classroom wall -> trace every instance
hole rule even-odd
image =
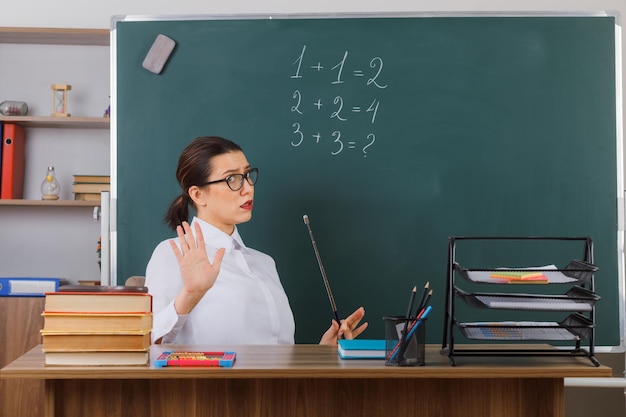
[[[614,10],[619,12],[623,20],[626,15],[626,0],[424,0],[388,0],[382,3],[353,0],[319,0],[307,2],[290,0],[270,0],[262,2],[251,0],[231,0],[227,2],[213,2],[198,0],[179,0],[175,2],[162,0],[110,0],[98,2],[79,0],[57,0],[53,2],[41,0],[10,1],[3,5],[0,15],[0,26],[37,27],[109,28],[112,15],[137,15],[230,14],[251,13],[264,15],[279,14],[320,13],[326,14],[358,12],[441,12],[502,11],[583,11]],[[80,222],[72,222],[60,237],[57,233],[45,233],[50,223],[65,222],[78,216],[85,217],[85,211],[57,213],[52,219],[42,220],[35,212],[21,224],[16,224],[10,219],[25,215],[20,209],[3,208],[0,212],[0,230],[14,234],[28,239],[28,230],[35,228],[44,232],[39,234],[37,245],[42,245],[51,249],[34,256],[42,262],[33,262],[33,255],[28,250],[28,243],[21,243],[11,256],[2,258],[3,272],[18,274],[24,265],[29,265],[29,272],[43,274],[47,268],[55,268],[68,262],[68,254],[63,251],[68,241],[78,240],[78,245],[89,247],[92,243],[92,237],[98,233],[98,226],[87,217]],[[574,388],[566,390],[566,416],[573,417],[588,415],[591,410],[599,415],[614,416],[624,415],[624,395],[621,389]],[[82,273],[78,270],[88,269],[87,278],[92,279],[98,274],[89,248],[78,262],[75,277]],[[615,368],[614,376],[622,376],[624,361],[622,355],[607,354],[600,360]],[[96,71],[92,74],[81,74],[71,81],[102,86],[102,72]],[[99,87],[95,87],[96,92],[89,101],[95,113],[105,104]],[[62,164],[68,156],[53,146],[49,146],[44,153]],[[97,153],[107,149],[106,138],[98,139],[91,146]],[[97,168],[105,170],[110,161],[103,151],[102,157]],[[0,83],[0,102],[7,93],[9,83]],[[626,36],[622,30],[622,56],[626,55]],[[96,59],[104,64],[103,54],[96,52]],[[0,78],[6,77],[5,69],[0,69]],[[622,81],[622,96],[626,90]],[[622,113],[622,121],[626,119],[626,112]],[[62,140],[79,141],[71,137]],[[0,240],[0,254],[4,249]],[[81,132],[74,132],[73,136],[79,136]],[[32,179],[33,185],[39,180]],[[70,262],[73,254],[69,253]]]
[[[623,19],[626,14],[626,1],[622,0],[473,0],[425,0],[418,2],[410,0],[389,0],[381,4],[347,0],[340,2],[333,0],[321,0],[313,2],[296,2],[292,0],[272,0],[261,2],[246,0],[232,0],[228,2],[213,2],[193,0],[181,0],[174,2],[159,0],[111,0],[104,2],[86,2],[78,0],[58,0],[54,2],[31,0],[5,4],[0,15],[0,26],[41,27],[109,28],[112,16],[120,15],[134,15],[233,14],[250,13],[264,15],[283,14],[318,13],[326,14],[360,12],[374,13],[381,12],[448,12],[452,13],[473,12],[558,11],[587,11],[610,10],[618,11]],[[83,115],[99,116],[109,102],[103,87],[107,85],[108,77],[107,67],[92,72],[82,71],[63,82],[95,86],[88,100],[80,104]],[[28,78],[28,72],[21,68],[17,70],[6,67],[0,70],[0,100],[17,99],[25,96],[14,93],[13,88],[20,83],[11,82],[15,72]],[[39,167],[49,164],[43,160],[57,161],[62,166],[74,160],[65,152],[66,146],[49,146]],[[84,239],[82,232],[87,228],[92,235],[99,233],[97,225],[87,224],[91,218],[80,214],[84,221],[73,224],[66,231],[69,236],[79,240]],[[37,171],[26,171],[26,198],[37,197],[39,181]],[[11,251],[11,256],[5,259],[5,274],[19,269],[25,259],[18,251]],[[109,165],[109,159],[100,151],[108,146],[99,137],[92,149],[85,152],[97,152],[104,155],[94,169],[104,170],[100,165]],[[82,279],[96,279],[98,273],[90,250],[86,256],[81,256],[90,266],[89,276]],[[92,48],[96,62],[108,67],[107,49]],[[10,56],[12,46],[4,45],[0,47],[4,56]],[[50,238],[49,247],[58,247],[58,235]],[[0,218],[0,228],[12,227],[15,232],[19,226],[13,223],[5,225]],[[622,56],[626,55],[625,31],[622,31]],[[49,72],[68,73],[68,69],[51,67]],[[75,172],[69,170],[60,174],[67,176],[66,184]],[[59,213],[59,221],[67,216],[77,217],[74,213]],[[70,103],[76,105],[77,91],[70,95]],[[47,107],[49,96],[43,94],[42,105]],[[44,132],[48,137],[61,134],[59,132]],[[46,259],[51,258],[48,264],[58,258],[43,254]],[[622,126],[626,116],[626,111],[622,108]],[[88,247],[93,238],[89,238],[82,247]],[[11,209],[3,209],[2,214],[11,214]],[[64,61],[71,68],[72,59]],[[78,275],[79,271],[72,271],[72,278]],[[77,136],[80,132],[62,133]],[[622,96],[626,89],[622,82]],[[622,66],[622,79],[626,66]],[[72,170],[81,169],[80,164]],[[35,170],[35,163],[30,167]]]

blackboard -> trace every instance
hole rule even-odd
[[[220,135],[240,143],[251,163],[260,169],[252,221],[239,227],[246,243],[273,256],[296,317],[296,342],[317,342],[333,316],[302,215],[308,214],[340,314],[346,314],[363,304],[371,327],[364,336],[383,338],[383,316],[405,313],[411,288],[431,283],[433,308],[426,339],[434,344],[441,341],[448,236],[591,236],[595,244],[596,290],[602,298],[596,307],[597,346],[620,346],[620,279],[617,200],[621,169],[616,118],[616,18],[612,16],[476,16],[318,16],[142,18],[120,17],[114,22],[114,98],[115,148],[113,205],[116,212],[113,267],[119,282],[132,275],[143,275],[152,250],[160,240],[174,236],[161,220],[171,200],[180,193],[174,175],[179,153],[193,138],[203,135]],[[471,248],[468,264],[564,264],[583,255],[575,248],[500,248]],[[177,44],[160,75],[142,69],[142,61],[159,33],[172,38]]]

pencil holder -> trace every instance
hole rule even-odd
[[[386,340],[385,365],[392,366],[423,366],[425,363],[425,339],[426,319],[419,319],[411,318],[407,320],[405,316],[392,316],[388,317],[384,317],[385,323]]]

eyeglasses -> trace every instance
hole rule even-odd
[[[223,179],[212,181],[206,182],[200,185],[203,186],[216,183],[225,182],[232,191],[239,191],[243,186],[244,177],[250,185],[254,186],[257,181],[258,177],[258,168],[253,168],[243,174],[234,174],[230,175]]]

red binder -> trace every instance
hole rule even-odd
[[[25,156],[25,132],[23,127],[12,123],[4,123],[2,141],[2,159],[0,181],[0,199],[22,199],[23,191]]]

